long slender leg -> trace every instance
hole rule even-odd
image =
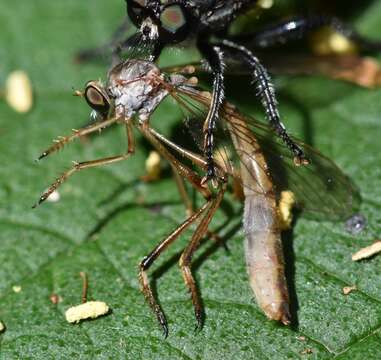
[[[214,130],[219,117],[220,108],[224,100],[224,69],[223,52],[219,46],[211,45],[202,41],[198,41],[198,48],[207,60],[211,68],[214,79],[213,80],[213,87],[211,104],[204,125],[204,153],[207,163],[207,175],[205,180],[213,179],[216,177],[213,157],[214,143]]]
[[[185,187],[184,180],[177,172],[176,169],[173,169],[173,175],[180,195],[184,203],[186,210],[186,216],[190,216],[194,213],[192,200],[191,200]],[[215,232],[211,230],[207,230],[206,235],[207,238],[211,239],[217,243],[217,244],[221,244],[227,251],[227,247],[226,245],[219,236]]]
[[[149,127],[149,130],[154,137],[161,142],[174,150],[178,153],[183,157],[191,161],[198,166],[206,169],[207,163],[204,159],[197,154],[185,149],[169,140],[161,134],[157,132],[153,129]],[[185,204],[189,215],[193,214],[192,203],[184,187],[184,182],[180,175],[177,172],[175,167],[173,171],[178,188],[181,195]],[[208,238],[212,239],[217,243],[221,243],[221,238],[217,234],[212,231],[208,230],[206,234]],[[227,249],[226,245],[223,243],[221,244]],[[223,177],[219,180],[225,181]]]
[[[120,43],[122,41],[122,37],[126,32],[128,28],[129,22],[127,16],[122,23],[115,31],[112,35],[110,39],[103,45],[95,48],[82,50],[78,52],[75,59],[79,62],[85,62],[98,59],[114,51]]]
[[[43,202],[61,185],[71,176],[78,171],[85,169],[113,163],[128,159],[134,152],[134,142],[132,139],[132,130],[129,124],[126,124],[126,130],[128,139],[130,139],[128,146],[128,150],[126,154],[120,155],[88,161],[76,163],[74,165],[72,168],[65,172],[59,177],[55,181],[40,197],[37,203],[32,207],[34,208],[39,205]]]
[[[94,160],[76,163],[75,163],[73,167],[64,173],[59,177],[55,181],[40,197],[37,204],[34,205],[33,208],[45,201],[51,194],[71,176],[78,171],[88,168],[109,164],[117,162],[123,160],[125,160],[132,154],[128,153],[127,154]]]
[[[198,247],[201,240],[208,230],[208,226],[222,199],[226,188],[226,184],[222,184],[216,197],[212,201],[211,205],[195,231],[188,245],[182,254],[179,261],[179,265],[181,269],[185,283],[190,292],[198,328],[202,327],[204,315],[202,306],[195,281],[191,271],[191,261],[194,253]]]
[[[165,147],[155,136],[151,131],[153,130],[146,124],[144,124],[139,126],[139,129],[142,133],[168,162],[169,162],[174,170],[177,171],[180,176],[184,178],[198,191],[203,195],[205,199],[209,199],[211,197],[211,193],[207,187],[202,184],[202,179],[193,171],[185,165],[179,162]]]
[[[173,176],[177,186],[180,195],[185,206],[187,216],[191,216],[194,213],[192,200],[190,198],[186,190],[183,178],[179,175],[175,168],[173,168]]]
[[[241,55],[251,68],[253,72],[253,80],[257,87],[257,93],[265,110],[269,122],[277,134],[292,152],[294,155],[294,160],[297,165],[304,164],[308,164],[308,159],[306,158],[302,148],[297,145],[289,136],[284,126],[281,121],[274,89],[271,83],[270,77],[266,70],[257,58],[253,54],[250,50],[229,40],[222,40],[222,47],[233,54]]]
[[[45,157],[63,148],[67,144],[75,139],[105,128],[116,122],[117,122],[118,118],[112,118],[102,122],[94,124],[84,128],[77,130],[73,130],[73,134],[69,136],[65,136],[61,137],[54,141],[54,144],[42,153],[38,158],[38,161]]]
[[[268,27],[255,33],[235,36],[230,38],[235,41],[246,41],[251,45],[255,47],[266,48],[287,43],[291,40],[303,39],[308,33],[324,26],[328,26],[353,41],[359,46],[361,50],[368,51],[381,51],[381,41],[370,40],[361,35],[349,25],[335,17],[316,15],[311,16],[299,16]]]
[[[141,261],[140,265],[139,278],[141,286],[143,293],[151,308],[155,314],[159,323],[163,330],[165,338],[168,334],[168,329],[167,322],[166,318],[160,306],[155,298],[148,280],[147,271],[151,266],[156,259],[163,253],[165,249],[177,239],[180,234],[200,217],[208,207],[210,205],[210,201],[207,201],[201,208],[187,219],[167,237],[157,245],[153,251]]]
[[[183,230],[201,216],[208,207],[207,212],[197,228],[193,236],[184,256],[184,261],[180,260],[184,278],[189,289],[190,289],[195,310],[198,326],[202,326],[203,313],[196,286],[189,266],[192,255],[196,249],[200,241],[208,231],[208,226],[223,197],[226,186],[223,182],[217,196],[213,197],[211,193],[203,194],[207,201],[202,208],[192,215],[178,228],[155,248],[148,257],[144,258],[140,266],[140,279],[144,293],[159,322],[163,329],[166,337],[168,331],[165,317],[160,307],[153,296],[145,271],[151,266],[153,261],[159,256],[164,249],[172,243]],[[171,165],[176,173],[181,174],[198,190],[201,179],[195,185],[194,180],[197,176],[196,174],[190,175],[189,173],[184,176],[182,166],[165,148],[162,143],[168,145],[185,157],[188,155],[188,151],[172,143],[163,136],[147,126],[142,126],[140,129],[146,137],[167,160],[171,162]],[[194,161],[197,156],[189,151],[189,159]],[[201,164],[205,166],[205,162],[199,159]]]
[[[204,158],[197,154],[188,150],[187,150],[171,141],[165,137],[161,134],[157,132],[154,129],[150,128],[147,130],[158,140],[162,143],[168,146],[174,150],[178,153],[183,157],[188,159],[194,163],[196,165],[204,169],[206,169],[207,165],[207,161]]]

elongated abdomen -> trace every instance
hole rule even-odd
[[[290,321],[289,308],[289,300],[286,279],[285,280],[283,253],[278,223],[271,199],[263,195],[247,195],[245,199],[244,220],[245,242],[245,254],[250,284],[255,295],[258,304],[269,319],[280,321],[284,324],[288,325]]]
[[[228,118],[227,127],[230,133],[236,151],[240,159],[240,175],[243,187],[244,197],[244,214],[243,223],[245,235],[245,254],[250,284],[253,290],[258,304],[269,319],[280,321],[286,325],[290,323],[289,300],[284,268],[284,263],[276,198],[272,179],[265,158],[258,142],[249,128],[244,118],[237,113],[234,108],[228,108],[231,114]]]

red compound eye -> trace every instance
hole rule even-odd
[[[164,9],[161,14],[160,17],[161,24],[163,28],[167,31],[171,33],[175,33],[179,30],[184,26],[186,25],[186,19],[183,12],[182,8],[178,5],[171,5]]]
[[[186,11],[181,5],[176,4],[172,5],[169,5],[163,9],[160,15],[160,23],[161,39],[165,41],[163,42],[174,43],[184,40],[188,32],[188,20],[186,15]]]

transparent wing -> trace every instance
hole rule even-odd
[[[291,190],[294,194],[298,204],[308,216],[317,219],[322,219],[333,221],[349,218],[358,209],[360,202],[360,196],[358,190],[352,182],[333,161],[323,155],[316,150],[300,141],[295,140],[304,150],[311,163],[307,165],[298,166],[294,164],[293,156],[288,149],[274,133],[270,127],[257,121],[251,117],[243,116],[232,105],[227,105],[222,112],[221,120],[215,132],[215,158],[231,176],[240,180],[240,167],[245,166],[243,156],[249,157],[254,161],[256,161],[254,148],[258,141],[265,156],[268,167],[265,171],[269,170],[276,190],[278,194],[284,190]],[[202,151],[203,147],[203,123],[210,101],[209,94],[186,86],[171,92],[172,96],[178,101],[185,110],[187,115],[186,124],[195,142]],[[246,181],[243,186],[251,186],[258,191],[257,176],[251,168],[246,167],[251,174],[251,184]],[[234,147],[231,132],[238,138],[243,146],[238,150]],[[263,167],[258,162],[258,166]]]

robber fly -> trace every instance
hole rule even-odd
[[[73,167],[59,177],[41,196],[38,203],[45,201],[62,183],[79,170],[117,162],[128,159],[136,151],[132,128],[136,128],[171,165],[182,198],[186,197],[184,181],[201,194],[205,200],[204,204],[195,210],[190,206],[187,219],[157,245],[149,255],[143,258],[140,264],[139,278],[142,290],[166,335],[168,331],[166,318],[152,291],[147,273],[154,262],[191,224],[197,223],[196,229],[181,256],[179,263],[186,285],[190,292],[198,325],[202,326],[203,310],[191,269],[191,261],[195,251],[208,230],[209,224],[222,200],[231,180],[236,180],[242,187],[244,196],[244,212],[243,219],[246,261],[251,285],[258,303],[268,318],[290,324],[288,289],[286,285],[281,245],[278,207],[279,193],[283,190],[291,190],[306,213],[323,216],[327,220],[347,219],[358,204],[358,194],[348,179],[333,162],[301,142],[294,140],[312,160],[309,165],[296,167],[286,146],[277,138],[272,137],[271,129],[249,117],[245,117],[232,105],[226,102],[222,104],[220,125],[216,132],[216,173],[215,184],[203,182],[202,174],[208,168],[208,161],[203,154],[203,120],[208,111],[213,95],[199,89],[191,66],[174,73],[163,73],[153,62],[140,60],[128,60],[117,65],[110,70],[106,84],[96,81],[88,82],[82,94],[99,121],[89,126],[75,131],[69,136],[61,137],[49,148],[40,155],[41,159],[57,151],[73,140],[118,123],[125,127],[128,144],[126,153],[101,159],[75,163]],[[151,115],[167,95],[172,98],[189,114],[186,124],[200,150],[191,150],[170,140],[153,128],[150,123]]]
[[[224,85],[225,62],[230,58],[237,60],[246,66],[252,77],[257,90],[256,94],[264,107],[266,116],[273,129],[292,152],[296,163],[305,165],[309,161],[302,148],[291,139],[282,123],[273,86],[269,74],[256,55],[258,51],[304,37],[313,30],[327,25],[357,43],[360,49],[373,51],[381,49],[381,43],[369,41],[358,34],[350,27],[336,18],[321,16],[297,17],[267,27],[263,30],[240,36],[229,36],[228,32],[231,24],[238,16],[247,12],[259,4],[257,0],[195,0],[191,1],[181,0],[126,0],[128,17],[138,29],[138,33],[123,42],[118,42],[119,35],[124,32],[127,26],[127,21],[117,30],[110,44],[119,51],[132,47],[144,48],[149,52],[148,60],[156,60],[160,55],[163,48],[189,40],[194,40],[198,49],[209,65],[213,78],[213,85],[212,96],[204,127],[204,137],[203,150],[205,159],[208,163],[205,180],[215,178],[214,149],[214,133],[224,99]],[[98,53],[100,49],[86,51],[79,55],[83,59]]]

